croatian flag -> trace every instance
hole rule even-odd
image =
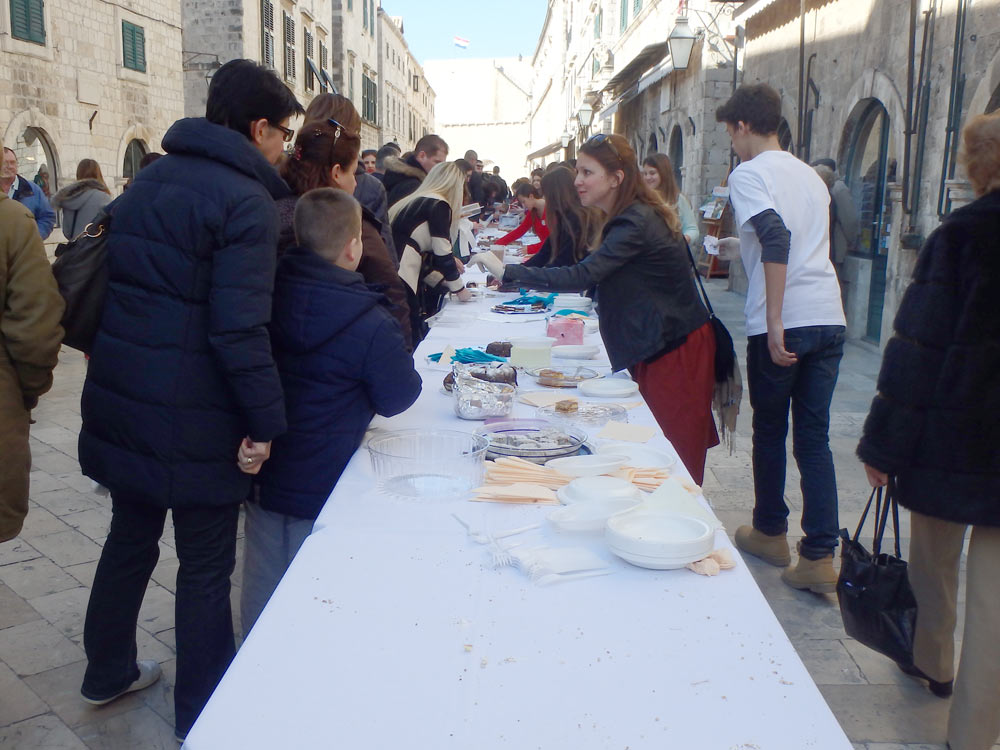
[[[465,49],[469,46],[470,42],[468,39],[465,39],[458,36],[454,36],[453,41],[454,45],[460,48]]]

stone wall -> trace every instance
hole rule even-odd
[[[179,0],[135,0],[127,4],[94,0],[51,0],[44,5],[45,45],[14,39],[10,33],[10,3],[0,3],[0,68],[8,74],[0,76],[0,130],[5,144],[19,152],[21,174],[31,180],[44,161],[54,178],[53,191],[73,181],[77,163],[85,157],[97,160],[111,190],[117,194],[124,182],[125,151],[132,140],[139,140],[147,150],[159,150],[164,131],[184,113],[184,85],[181,60],[181,5]],[[142,27],[145,35],[146,73],[140,73],[123,67],[122,32],[123,20]]]
[[[896,309],[910,279],[920,242],[939,224],[939,205],[947,213],[951,191],[942,182],[956,36],[958,0],[944,0],[935,4],[936,14],[927,17],[928,2],[919,2],[915,40],[914,77],[919,75],[921,43],[929,17],[932,30],[925,65],[928,75],[926,126],[911,137],[911,177],[907,198],[910,210],[904,210],[902,185],[906,135],[909,3],[872,0],[836,0],[807,3],[805,57],[812,60],[811,76],[820,93],[818,107],[810,95],[809,108],[814,109],[811,142],[792,145],[802,158],[832,157],[837,161],[840,174],[860,185],[859,175],[849,174],[859,152],[853,146],[863,125],[862,112],[876,100],[887,112],[890,137],[886,154],[896,167],[885,192],[886,220],[882,240],[887,251],[884,302],[880,330],[873,336],[867,325],[872,287],[872,258],[860,252],[845,264],[845,298],[849,337],[887,341]],[[748,28],[744,80],[768,82],[782,93],[787,121],[797,142],[798,118],[799,33],[798,0],[777,0],[758,13],[752,3],[737,18]],[[970,5],[965,21],[964,50],[958,62],[966,79],[959,104],[960,126],[972,114],[983,112],[1000,85],[1000,0],[983,0]],[[961,191],[961,168],[955,168],[957,190]],[[944,183],[953,176],[949,167]]]

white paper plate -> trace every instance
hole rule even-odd
[[[624,465],[629,460],[625,457],[620,455],[602,454],[604,455],[581,455],[562,458],[552,459],[546,463],[546,468],[551,468],[567,476],[580,477],[589,477],[602,475],[614,471]]]
[[[658,450],[641,444],[616,442],[609,442],[596,447],[596,453],[602,455],[619,455],[628,458],[627,465],[636,468],[671,469],[677,462],[677,458],[664,451]]]
[[[617,398],[625,398],[638,393],[638,385],[633,381],[620,378],[604,378],[581,382],[578,386],[579,391],[584,395],[590,397]]]
[[[563,504],[567,504],[612,498],[619,498],[640,497],[639,491],[635,486],[620,478],[602,476],[579,477],[557,491],[557,497]]]
[[[563,345],[561,346],[556,346],[552,348],[552,357],[556,358],[577,359],[592,359],[599,353],[600,349],[598,346],[588,345]]]

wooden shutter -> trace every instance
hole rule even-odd
[[[45,44],[44,9],[43,0],[10,0],[11,24],[11,35],[15,38],[39,44]]]
[[[283,13],[284,62],[284,77],[290,81],[294,81],[296,77],[296,60],[295,37],[295,22],[287,13]]]
[[[274,6],[271,0],[262,0],[261,9],[262,35],[262,61],[265,66],[274,69],[274,64],[275,53],[274,46]]]
[[[126,68],[140,72],[146,72],[146,60],[144,44],[144,28],[123,20],[122,25],[123,57],[123,64]]]

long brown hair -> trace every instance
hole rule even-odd
[[[549,230],[549,242],[552,249],[549,265],[554,265],[557,252],[562,236],[568,236],[573,246],[574,261],[578,262],[586,257],[598,237],[601,223],[599,211],[581,204],[575,188],[575,173],[568,168],[560,167],[546,173],[542,179],[542,190],[546,200],[546,219]]]
[[[659,187],[653,189],[659,193],[667,204],[673,206],[677,206],[679,191],[671,161],[667,155],[660,153],[651,153],[643,162],[643,166],[652,168],[656,170],[660,179]]]
[[[93,159],[85,158],[79,162],[76,172],[76,180],[92,179],[99,182],[103,191],[110,195],[110,191],[106,184],[98,162]]]
[[[327,119],[306,121],[298,132],[293,153],[281,166],[281,175],[295,194],[300,196],[312,189],[323,187],[335,187],[332,182],[331,171],[334,165],[353,173],[356,167],[361,145],[360,137],[343,126],[337,127]]]
[[[638,201],[651,207],[664,221],[673,233],[679,235],[682,229],[676,209],[668,204],[641,179],[636,154],[625,138],[617,134],[593,136],[580,147],[579,152],[595,159],[610,175],[620,170],[623,174],[623,179],[617,190],[616,198],[607,218],[615,217],[633,203]]]
[[[524,198],[529,197],[535,200],[543,200],[544,192],[535,188],[529,181],[519,186],[515,191],[515,198]],[[531,213],[541,218],[543,211],[538,210],[537,206],[531,209]]]

